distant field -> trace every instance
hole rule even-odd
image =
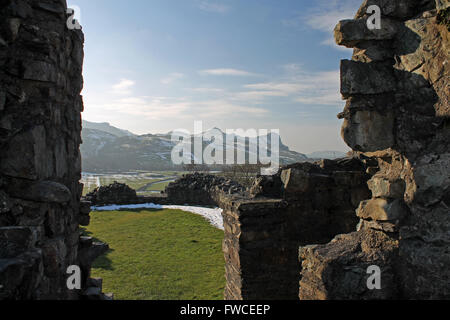
[[[83,174],[82,179],[82,183],[84,184],[83,195],[85,195],[100,186],[110,185],[116,181],[120,183],[124,183],[136,190],[139,195],[148,195],[157,192],[164,191],[167,186],[170,182],[175,180],[185,172],[138,172],[140,173],[118,174],[107,174],[103,175],[87,174]]]
[[[105,255],[97,259],[92,270],[92,277],[103,277],[103,292],[114,292],[116,300],[222,300],[225,283],[224,272],[224,259],[222,251],[223,232],[211,226],[203,217],[176,210],[140,211],[128,211],[96,212],[91,213],[91,222],[85,233],[109,244],[111,250]]]

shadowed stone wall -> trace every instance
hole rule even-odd
[[[349,158],[333,161],[323,161],[315,164],[305,163],[293,165],[283,168],[277,175],[257,178],[250,191],[225,178],[197,174],[185,176],[167,187],[169,203],[197,205],[219,205],[223,210],[224,228],[225,232],[223,246],[226,264],[226,280],[225,299],[231,300],[280,299],[298,299],[299,268],[298,246],[311,243],[328,243],[336,234],[354,231],[359,220],[354,213],[359,203],[371,197],[366,183],[371,176],[365,172],[370,166],[370,159],[361,160]]]
[[[79,225],[89,213],[89,206],[80,207],[81,186],[81,164],[79,148],[81,141],[81,115],[83,104],[80,94],[83,85],[82,70],[84,37],[80,30],[71,31],[67,27],[66,0],[1,0],[0,5],[0,299],[79,299],[81,294],[100,297],[101,282],[89,279],[90,265],[95,257],[107,249],[106,245],[92,242],[90,238],[80,237]],[[66,285],[66,268],[71,265],[80,265],[83,272],[83,290],[69,291]]]
[[[361,202],[357,211],[360,222],[357,232],[340,236],[328,244],[301,248],[300,253],[303,268],[300,289],[300,299],[450,299],[450,192],[450,170],[449,47],[449,29],[437,20],[437,16],[448,16],[449,1],[445,0],[365,0],[354,20],[341,21],[334,30],[337,44],[355,48],[352,60],[343,60],[341,66],[341,92],[348,102],[340,117],[345,119],[342,131],[343,138],[352,149],[377,160],[379,170],[368,183],[373,199]],[[371,31],[366,27],[368,5],[379,5],[382,10],[382,29]],[[368,290],[367,285],[367,268],[373,264],[381,268],[382,290]]]

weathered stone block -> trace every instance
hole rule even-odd
[[[406,186],[404,180],[397,180],[392,182],[387,179],[380,177],[375,176],[370,180],[368,182],[369,189],[371,190],[374,198],[403,198]]]
[[[6,93],[2,90],[0,90],[0,111],[4,110],[4,109],[6,102]]]
[[[55,240],[50,240],[43,244],[42,248],[43,256],[43,260],[45,271],[46,276],[50,278],[57,278],[61,276],[61,272],[64,268],[64,263],[67,253],[67,248],[65,244],[63,239],[53,239]]]
[[[352,95],[368,95],[392,92],[396,91],[397,83],[392,66],[379,62],[365,63],[347,60],[341,60],[341,93],[346,98]]]
[[[399,293],[396,285],[398,278],[391,265],[395,260],[398,249],[398,242],[382,232],[368,229],[363,232],[359,232],[338,236],[327,245],[317,245],[300,248],[299,257],[302,264],[299,298],[303,300],[348,300],[395,299]],[[368,275],[367,270],[370,265],[376,265],[381,268],[382,276],[382,290],[369,290],[367,286]]]
[[[51,82],[55,83],[57,79],[57,72],[53,64],[41,61],[29,61],[24,64],[24,79],[31,80],[41,81],[46,82]]]
[[[393,201],[389,201],[385,199],[371,199],[373,200],[363,201],[357,211],[357,216],[363,219],[369,220],[369,219],[377,221],[393,221],[400,220],[408,215],[408,210],[403,200],[399,199]]]
[[[414,190],[414,199],[425,206],[431,206],[440,202],[446,195],[450,187],[450,153],[439,155],[423,156],[418,163],[418,165],[413,169],[414,173],[415,183],[411,186]]]
[[[70,190],[66,186],[56,182],[50,181],[38,181],[40,182],[28,183],[24,184],[23,182],[13,186],[10,189],[11,194],[18,198],[39,202],[54,203],[64,203],[69,202],[72,196]]]
[[[287,192],[304,192],[308,189],[309,185],[309,174],[301,170],[293,169],[288,169],[281,172],[281,179],[284,185],[284,190]]]
[[[79,224],[82,226],[89,226],[90,222],[90,216],[82,215],[79,218]]]
[[[393,147],[395,143],[394,130],[394,123],[395,121],[393,113],[382,114],[375,111],[357,111],[353,116],[345,120],[342,129],[342,136],[344,140],[352,149],[366,152],[370,152],[387,149]]]
[[[38,235],[37,230],[29,227],[0,227],[0,258],[12,258],[17,256],[32,248],[38,240]]]
[[[388,0],[365,0],[356,15],[357,18],[361,18],[368,15],[367,12],[368,7],[372,5],[376,5],[380,7],[382,15],[385,16],[403,19],[409,18],[413,16],[416,12],[421,0],[394,0],[396,1]]]
[[[449,7],[450,7],[450,1],[448,0],[435,0],[436,2],[436,9],[439,10],[443,10]]]
[[[80,204],[80,214],[85,216],[90,214],[91,210],[91,202],[87,201],[81,201]]]
[[[11,210],[12,206],[13,205],[11,200],[8,195],[4,192],[0,190],[0,214],[3,214],[8,212]]]
[[[370,30],[367,26],[367,19],[350,20],[346,20],[340,21],[334,30],[334,35],[337,45],[343,45],[349,47],[355,47],[358,43],[363,41],[378,40],[388,40],[393,39],[396,35],[398,30],[396,22],[387,18],[382,20],[382,28],[378,29]]]

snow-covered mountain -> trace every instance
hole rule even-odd
[[[117,128],[112,126],[108,123],[96,123],[83,120],[83,129],[87,129],[96,130],[108,133],[112,135],[117,137],[132,136],[136,136],[136,135],[126,130],[120,129]]]
[[[90,172],[118,172],[138,170],[146,170],[150,171],[163,170],[176,170],[181,168],[174,165],[171,160],[171,154],[172,150],[176,144],[171,141],[172,133],[160,134],[135,135],[128,131],[116,128],[106,123],[94,123],[83,121],[82,137],[83,141],[81,148],[83,171]],[[277,136],[279,140],[280,152],[280,161],[282,165],[292,163],[308,161],[308,158],[303,154],[290,150],[287,146],[282,143],[281,137]],[[223,138],[224,148],[224,153],[232,151],[234,147],[239,150],[245,150],[247,159],[251,149],[248,144],[253,143],[252,139],[245,139],[245,143],[241,143],[237,142],[235,146],[229,143],[234,136],[230,136],[216,128],[206,132],[221,133]],[[204,148],[212,143],[206,141],[202,143]],[[270,146],[271,138],[269,133],[267,140]],[[191,135],[191,140],[195,137]]]

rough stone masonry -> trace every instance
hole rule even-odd
[[[83,103],[80,93],[83,85],[82,70],[84,37],[80,30],[69,30],[66,25],[68,19],[66,0],[1,0],[0,5],[0,299],[53,299],[106,298],[101,292],[101,280],[89,278],[90,265],[97,256],[107,250],[107,245],[94,242],[89,237],[80,237],[79,223],[88,223],[89,203],[80,204],[82,186],[79,182],[81,175],[81,164],[79,146],[81,142],[81,115]],[[66,287],[67,267],[78,264],[82,270],[82,289],[71,291]]]
[[[302,277],[300,284],[300,299],[450,299],[450,168],[449,39],[448,21],[450,5],[448,0],[365,0],[354,20],[342,20],[335,29],[335,37],[338,44],[354,48],[353,59],[341,61],[341,92],[347,103],[344,112],[338,116],[344,119],[342,134],[347,144],[360,154],[375,158],[379,169],[368,183],[372,195],[372,199],[361,202],[357,211],[360,221],[357,232],[338,236],[330,244],[301,247]],[[378,5],[382,12],[382,29],[370,31],[366,26],[367,8],[371,5]],[[382,290],[369,290],[366,284],[367,268],[372,265],[381,267]]]

